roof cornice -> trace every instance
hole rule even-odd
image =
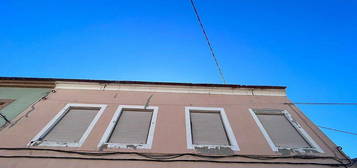
[[[0,83],[18,84],[25,83],[42,84],[46,87],[46,84],[52,84],[59,81],[64,82],[85,82],[89,83],[116,84],[132,84],[147,85],[151,85],[182,86],[188,86],[193,87],[191,86],[206,87],[227,88],[240,88],[261,89],[286,89],[286,87],[284,86],[274,86],[252,85],[246,85],[224,84],[220,84],[198,83],[187,83],[165,82],[159,82],[137,81],[125,81],[107,80],[103,80],[81,79],[74,79],[52,78],[39,78],[19,77],[0,77]]]
[[[54,88],[55,86],[55,81],[38,80],[22,79],[9,79],[0,77],[0,87],[15,87],[32,88]]]

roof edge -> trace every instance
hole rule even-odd
[[[85,82],[102,83],[106,83],[127,84],[145,84],[160,85],[164,85],[185,86],[191,86],[212,87],[219,87],[240,88],[245,88],[264,89],[286,89],[286,86],[275,86],[255,85],[246,85],[226,84],[220,84],[200,83],[187,83],[167,82],[159,82],[139,81],[126,81],[108,80],[104,80],[84,79],[75,79],[55,78],[43,78],[23,77],[0,77],[0,81],[3,80],[12,81],[10,80],[17,81],[32,81],[53,82],[59,81],[72,82]]]

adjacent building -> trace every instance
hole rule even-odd
[[[48,168],[77,168],[100,167],[112,168],[125,167],[146,168],[157,167],[168,168],[194,167],[217,168],[229,167],[234,168],[289,168],[302,167],[306,168],[323,167],[346,167],[349,163],[349,158],[327,137],[287,98],[285,87],[277,86],[258,86],[153,82],[89,80],[63,79],[20,78],[24,81],[50,82],[55,83],[54,89],[43,99],[34,104],[33,108],[25,110],[12,121],[18,121],[8,125],[0,131],[0,166],[7,168],[37,167]]]
[[[11,122],[18,115],[26,110],[27,108],[47,95],[55,85],[53,81],[47,81],[27,80],[23,80],[19,78],[14,79],[10,78],[0,78],[0,130]]]

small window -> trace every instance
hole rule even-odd
[[[107,105],[99,105],[77,104],[67,104],[47,125],[36,137],[32,140],[30,145],[53,146],[57,146],[80,147],[87,137]]]
[[[251,114],[260,128],[263,134],[274,151],[278,151],[278,149],[315,149],[319,152],[323,152],[320,148],[311,138],[301,127],[297,122],[293,120],[290,114],[285,110],[264,109],[260,110],[250,110]]]
[[[186,129],[187,145],[189,149],[193,149],[196,147],[229,147],[233,150],[239,150],[238,143],[237,145],[236,139],[231,128],[227,117],[225,113],[223,108],[194,107],[185,107],[186,115]]]
[[[127,148],[150,149],[152,145],[158,110],[158,107],[148,106],[149,107],[139,106],[119,106],[110,123],[99,144],[98,147],[102,147],[105,146],[109,148]]]

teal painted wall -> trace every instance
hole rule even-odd
[[[47,94],[52,89],[46,88],[20,88],[4,87],[0,87],[0,99],[14,99],[16,100],[4,108],[0,110],[0,112],[6,116],[10,121],[14,119],[15,117],[21,113],[32,104]],[[6,123],[4,119],[0,117],[0,127],[4,125]]]

